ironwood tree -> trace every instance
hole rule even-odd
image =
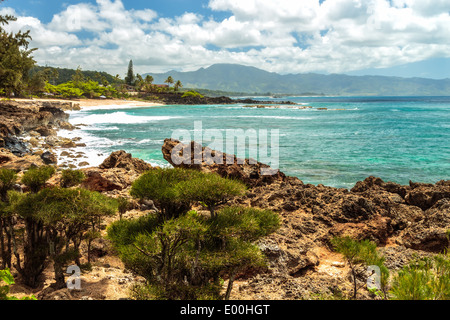
[[[16,33],[8,32],[5,28],[9,23],[17,20],[14,16],[8,15],[0,15],[0,95],[5,95],[8,97],[13,94],[19,96],[25,88],[29,79],[29,72],[35,64],[32,54],[36,49],[29,49],[29,43],[31,39],[30,30],[26,31],[27,32],[20,31]]]

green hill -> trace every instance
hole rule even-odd
[[[72,80],[72,76],[76,73],[76,69],[62,68],[49,67],[39,66],[35,66],[30,72],[31,75],[41,70],[45,69],[49,69],[57,71],[57,76],[49,81],[54,85],[58,85]],[[82,74],[86,79],[90,79],[97,82],[101,84],[106,80],[110,84],[118,84],[123,83],[123,80],[117,78],[105,72],[91,71],[83,71],[82,69]]]

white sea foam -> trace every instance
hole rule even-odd
[[[78,116],[73,118],[72,122],[80,123],[88,125],[109,124],[136,124],[152,122],[160,121],[164,121],[173,119],[178,117],[168,116],[145,116],[131,115],[124,112],[115,112],[110,114],[92,114],[84,116],[80,116],[78,113]]]
[[[124,105],[105,105],[93,106],[87,107],[84,109],[82,109],[86,111],[97,110],[116,110],[123,109],[148,108],[159,107],[162,105],[156,105],[152,104],[146,105],[133,105],[131,102],[130,104]]]
[[[313,118],[311,117],[300,117],[282,116],[269,116],[251,115],[244,115],[242,116],[235,116],[238,118],[263,118],[272,119],[291,120],[309,120]]]

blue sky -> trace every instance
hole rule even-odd
[[[188,71],[218,63],[235,63],[252,66],[277,73],[345,73],[358,75],[369,74],[409,77],[450,78],[450,1],[446,0],[202,0],[129,0],[6,0],[0,4],[0,14],[13,14],[19,19],[7,27],[12,31],[31,30],[32,46],[39,48],[34,55],[39,64],[102,71],[123,75],[131,58],[138,73],[161,72],[172,70]]]

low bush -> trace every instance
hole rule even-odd
[[[61,181],[61,185],[63,188],[67,188],[76,186],[82,183],[82,182],[85,178],[85,174],[82,172],[84,171],[78,170],[67,169],[62,171]]]
[[[44,166],[42,167],[34,167],[30,168],[27,172],[25,172],[21,180],[23,184],[30,188],[30,192],[36,193],[43,187],[44,187],[47,181],[52,177],[55,172],[55,168],[51,166]]]

